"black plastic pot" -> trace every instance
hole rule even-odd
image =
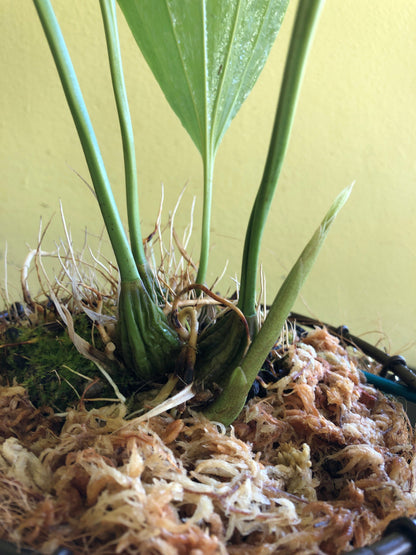
[[[15,545],[6,541],[0,540],[0,555],[42,555],[37,551],[33,550],[29,548],[23,547],[19,548]],[[71,551],[66,548],[61,547],[53,552],[53,555],[73,555]]]
[[[383,535],[382,539],[371,546],[357,549],[349,552],[349,555],[412,555],[416,553],[416,519],[402,517],[391,521]]]

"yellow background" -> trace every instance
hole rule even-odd
[[[416,364],[416,186],[416,3],[405,0],[327,0],[308,65],[290,145],[267,227],[261,255],[270,300],[338,191],[356,180],[352,197],[338,219],[295,308],[337,325],[346,323],[353,333],[382,332],[367,336]],[[92,243],[103,227],[95,200],[73,169],[88,180],[85,162],[49,51],[32,3],[28,0],[0,0],[1,125],[0,250],[3,260],[7,240],[9,269],[8,290],[12,300],[18,296],[17,273],[27,251],[26,243],[36,247],[40,216],[44,223],[54,216],[43,247],[49,248],[64,235],[58,211],[60,198],[76,244],[81,247],[86,226]],[[263,75],[227,133],[218,154],[216,165],[209,281],[215,279],[228,259],[227,277],[221,282],[222,291],[232,289],[231,278],[239,275],[245,228],[264,162],[283,65],[296,5],[293,0]],[[153,229],[163,182],[165,189],[165,212],[172,209],[183,186],[188,185],[176,219],[178,231],[182,232],[188,220],[193,196],[201,192],[201,164],[198,152],[163,97],[119,14],[122,48],[136,139],[144,236]],[[123,198],[123,171],[117,121],[111,92],[98,0],[54,0],[55,6],[91,115],[116,195]],[[200,204],[198,200],[191,254],[198,258]]]

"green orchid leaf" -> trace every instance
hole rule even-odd
[[[202,154],[208,149],[215,153],[224,133],[258,78],[282,22],[289,0],[117,0],[144,56],[172,108]]]
[[[270,310],[258,334],[254,339],[246,355],[238,367],[231,372],[228,382],[224,386],[221,396],[203,412],[208,418],[219,421],[226,425],[232,423],[242,410],[248,392],[270,351],[278,339],[284,324],[294,304],[301,289],[315,262],[331,226],[339,212],[349,198],[353,184],[342,191],[335,200],[321,223],[304,249],[280,288],[274,300]]]

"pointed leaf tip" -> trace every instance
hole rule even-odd
[[[201,153],[208,151],[215,152],[228,126],[254,85],[263,67],[282,22],[289,0],[200,0],[117,0],[136,41],[168,101]]]

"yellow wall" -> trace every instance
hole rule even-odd
[[[411,363],[416,364],[416,244],[416,3],[405,0],[327,0],[312,52],[289,150],[266,232],[262,255],[270,300],[337,192],[356,179],[353,195],[334,227],[296,308],[337,325],[346,322],[352,332],[384,331],[393,352],[402,352]],[[1,119],[1,209],[0,251],[3,258],[7,239],[9,268],[9,295],[17,296],[14,269],[21,265],[28,244],[36,245],[40,215],[45,223],[55,213],[45,244],[47,248],[63,235],[57,202],[61,199],[77,245],[81,245],[85,225],[91,234],[98,234],[102,227],[96,202],[72,169],[88,179],[85,163],[40,25],[30,0],[0,0]],[[295,6],[293,2],[265,70],[253,92],[229,130],[218,155],[215,178],[212,253],[210,279],[215,278],[228,258],[228,276],[239,274],[244,230],[262,169],[282,67],[282,58],[287,46]],[[159,202],[161,181],[166,189],[165,209],[171,209],[184,184],[189,185],[178,214],[178,229],[183,231],[193,196],[201,190],[201,165],[198,153],[167,104],[138,52],[120,15],[122,48],[136,135],[140,180],[144,234],[151,231]],[[92,0],[54,0],[55,5],[85,95],[116,193],[122,195],[123,170],[120,161],[120,145],[108,74],[98,3]],[[192,255],[198,257],[198,232],[196,228]],[[231,286],[229,280],[223,280],[223,290]]]

